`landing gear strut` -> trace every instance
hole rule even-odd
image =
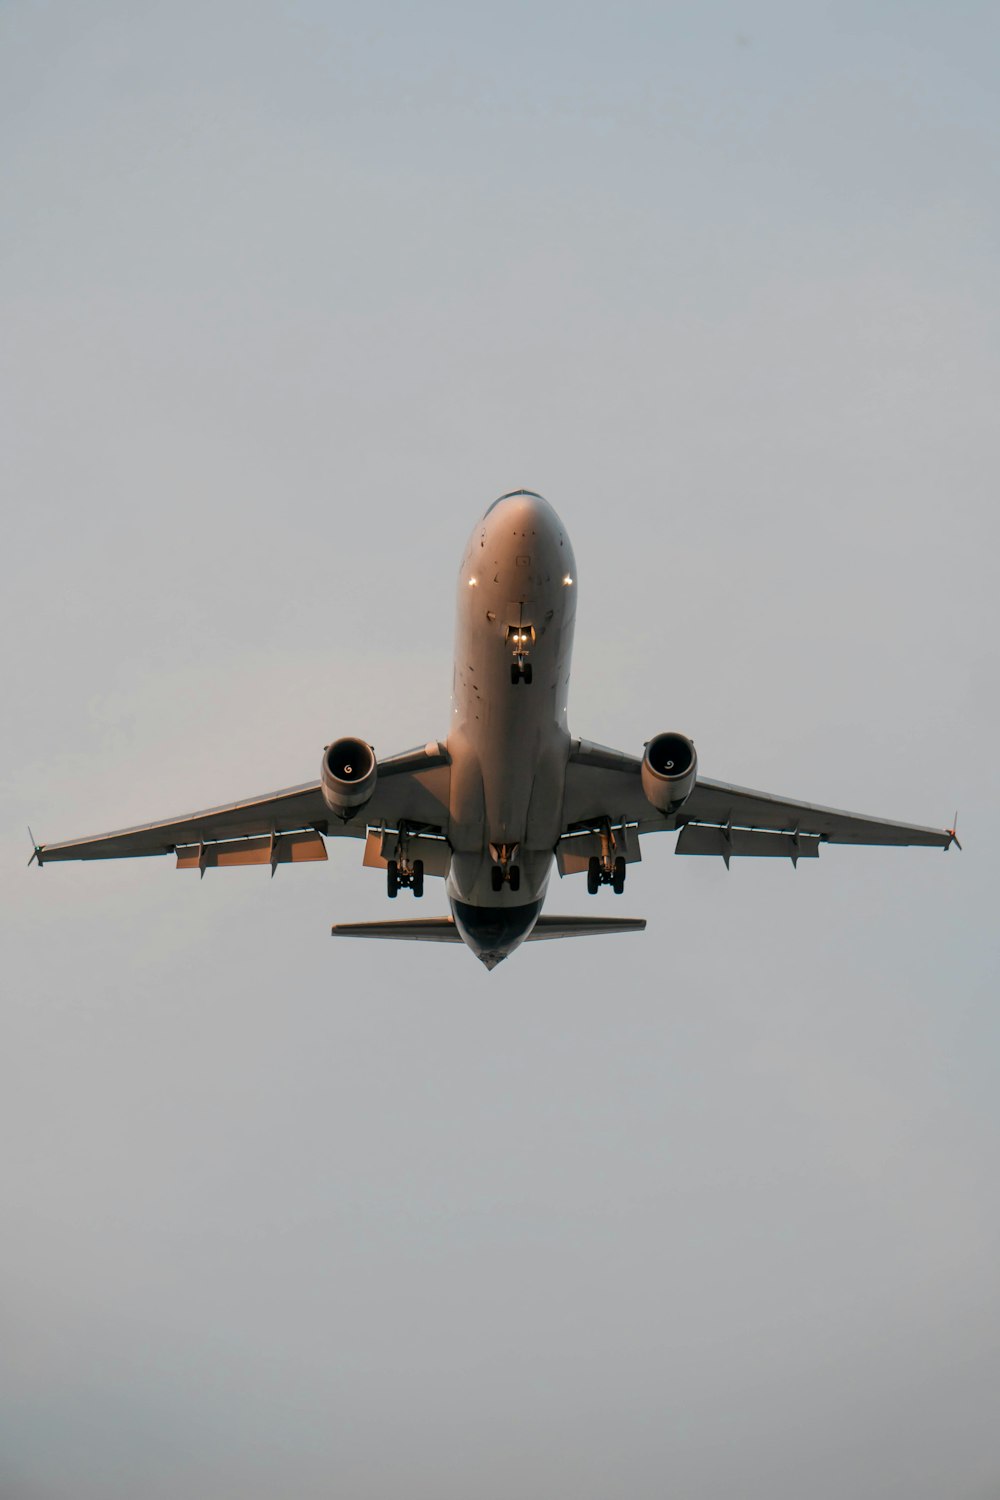
[[[526,686],[531,686],[533,675],[532,664],[527,658],[535,636],[534,628],[528,624],[509,625],[507,632],[507,643],[512,649],[513,659],[510,666],[511,685],[516,686],[522,680]]]
[[[395,899],[400,889],[411,889],[415,898],[421,898],[424,893],[424,861],[419,858],[410,860],[408,854],[408,837],[405,826],[400,826],[397,842],[397,857],[387,860],[386,868],[387,878],[387,894],[390,899]]]
[[[616,852],[617,844],[615,834],[609,824],[605,824],[600,831],[602,854],[591,856],[588,862],[587,879],[588,894],[595,895],[602,885],[611,885],[614,894],[623,894],[626,876],[626,861],[623,855]]]

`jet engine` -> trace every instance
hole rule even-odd
[[[662,733],[647,742],[641,768],[642,787],[647,800],[661,813],[668,814],[678,810],[696,785],[697,757],[694,743],[681,733]]]
[[[370,800],[375,788],[377,776],[377,763],[373,748],[361,739],[346,737],[335,741],[325,748],[321,768],[321,788],[324,801],[331,812],[345,821],[358,812]]]

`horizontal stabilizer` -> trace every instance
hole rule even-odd
[[[463,942],[452,917],[374,922],[335,924],[330,931],[335,936],[454,943]],[[645,919],[618,918],[595,918],[584,916],[543,916],[539,917],[527,940],[531,941],[590,935],[602,935],[645,930]]]
[[[335,924],[331,929],[332,936],[360,938],[380,938],[397,940],[448,943],[461,943],[462,939],[451,917],[423,919],[408,919],[388,921]]]
[[[593,935],[608,935],[621,932],[643,931],[646,926],[646,919],[620,918],[602,918],[572,915],[566,916],[543,916],[539,918],[526,941]]]

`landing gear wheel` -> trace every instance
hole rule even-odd
[[[424,863],[420,858],[413,861],[412,888],[414,898],[421,898],[424,893]]]
[[[522,671],[523,679],[526,685],[531,685],[533,677],[533,670],[531,662],[528,662],[523,665]]]
[[[504,881],[503,872],[499,865],[494,865],[491,869],[491,887],[494,892],[498,892],[502,889]]]
[[[512,662],[510,668],[511,684],[515,686],[518,684],[521,679],[521,670],[517,662]]]
[[[397,895],[399,887],[398,864],[396,860],[388,860],[386,868],[387,872],[387,894],[390,899],[395,899]]]
[[[509,883],[511,891],[515,892],[519,890],[520,882],[520,873],[519,866],[512,864],[509,868]]]
[[[614,863],[612,882],[612,887],[615,894],[619,895],[623,893],[626,875],[626,862],[623,856],[617,856]]]
[[[598,856],[591,856],[588,862],[587,877],[587,886],[588,894],[593,895],[597,894],[601,882],[600,862]]]

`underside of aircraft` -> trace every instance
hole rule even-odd
[[[523,942],[643,930],[643,919],[545,915],[542,908],[553,864],[561,876],[585,875],[588,893],[623,892],[628,866],[640,859],[640,840],[650,833],[674,832],[678,856],[753,857],[816,858],[821,844],[919,845],[947,849],[957,841],[954,830],[912,826],[799,802],[700,777],[693,741],[677,732],[655,734],[637,756],[570,737],[566,717],[577,587],[575,562],[566,530],[549,503],[531,491],[514,491],[495,500],[476,526],[464,552],[460,574],[451,724],[447,737],[380,761],[366,739],[342,736],[324,749],[319,780],[211,809],[80,840],[36,845],[33,858],[41,866],[60,861],[173,854],[178,868],[198,871],[247,865],[277,865],[325,861],[330,837],[363,841],[363,865],[382,870],[392,900],[403,890],[420,899],[426,878],[444,878],[452,916],[334,925],[334,936],[465,943],[490,970]]]

